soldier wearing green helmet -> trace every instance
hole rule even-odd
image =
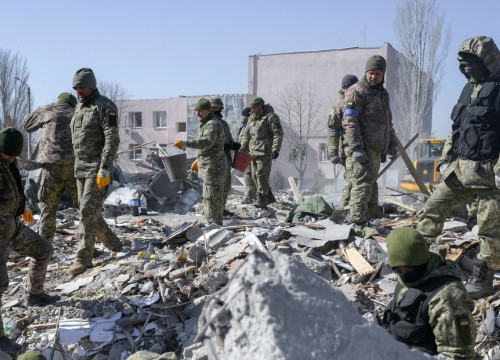
[[[387,239],[387,247],[388,263],[398,276],[398,281],[392,301],[388,304],[381,323],[393,337],[411,347],[432,355],[441,354],[454,359],[475,359],[474,347],[476,334],[476,328],[472,314],[474,305],[461,281],[462,279],[460,269],[457,264],[429,251],[426,241],[419,232],[411,228],[400,228],[392,231]]]

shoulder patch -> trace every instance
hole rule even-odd
[[[469,318],[468,316],[462,316],[457,316],[455,317],[456,327],[458,331],[458,335],[459,341],[459,343],[460,341],[462,346],[466,345],[470,345],[473,344],[471,333]]]
[[[246,125],[245,127],[246,131],[250,131],[251,127],[250,125]]]
[[[117,117],[115,112],[109,112],[108,115],[109,122],[109,126],[117,127]]]

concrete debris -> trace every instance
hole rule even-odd
[[[245,263],[230,281],[222,295],[213,298],[205,306],[199,325],[202,330],[200,334],[209,353],[209,358],[228,359],[340,359],[374,359],[383,354],[384,359],[425,359],[425,356],[417,352],[411,352],[402,344],[394,340],[389,334],[370,324],[359,315],[340,291],[308,270],[298,261],[288,256],[275,253],[267,254],[257,251],[248,256]]]
[[[365,228],[335,223],[331,218],[319,221],[287,223],[286,219],[297,207],[291,191],[275,192],[277,200],[266,212],[241,202],[241,196],[230,195],[227,207],[234,215],[226,219],[223,226],[206,226],[200,208],[200,180],[193,176],[184,181],[171,182],[163,169],[146,177],[120,174],[121,187],[114,186],[105,205],[106,220],[125,246],[122,252],[113,255],[100,243],[96,244],[93,268],[73,279],[65,272],[74,261],[77,245],[76,232],[79,222],[79,212],[63,204],[57,214],[57,231],[53,243],[56,248],[47,272],[46,292],[59,294],[62,298],[55,306],[23,308],[24,286],[30,260],[12,251],[8,264],[10,285],[3,297],[2,313],[7,336],[23,344],[25,349],[39,349],[48,357],[54,346],[63,351],[66,359],[124,360],[142,350],[154,352],[159,359],[181,358],[207,360],[217,355],[220,359],[293,358],[377,359],[422,359],[419,353],[410,352],[375,325],[370,325],[361,316],[374,322],[392,298],[398,279],[387,264],[386,237],[394,227],[414,226],[419,219],[397,211],[372,221]],[[443,243],[446,257],[455,260],[468,276],[477,252],[477,226],[471,230],[459,219],[450,220],[438,240]],[[477,353],[491,360],[498,353],[500,294],[476,301],[476,319],[482,329],[476,343]],[[147,196],[148,210],[146,215],[130,215],[130,198],[137,190]],[[59,342],[53,344],[60,309]],[[308,201],[308,192],[303,190],[304,203]],[[53,359],[64,359],[57,350]],[[500,273],[494,283],[498,286]]]

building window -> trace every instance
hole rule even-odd
[[[167,128],[167,112],[165,111],[154,111],[153,114],[154,128]]]
[[[177,132],[186,132],[186,122],[178,122],[177,125]]]
[[[134,128],[142,128],[142,113],[140,112],[129,112],[129,127]]]
[[[319,146],[319,161],[322,162],[329,161],[328,156],[327,148],[327,144],[325,143],[320,143]]]
[[[142,160],[142,148],[136,148],[141,144],[131,144],[129,145],[129,149],[130,159],[133,160]]]

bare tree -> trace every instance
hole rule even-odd
[[[99,80],[97,84],[100,94],[107,97],[115,103],[118,109],[118,113],[117,115],[119,120],[120,126],[126,126],[127,122],[126,101],[132,97],[128,92],[119,82],[104,80]]]
[[[29,78],[29,72],[26,58],[21,56],[17,53],[0,48],[0,128],[10,125],[18,129],[26,135],[22,122],[24,118],[29,112],[28,88]],[[33,103],[33,99],[31,95],[31,103]],[[25,148],[27,148],[27,142],[25,142]]]
[[[394,104],[401,117],[401,121],[395,124],[398,135],[402,142],[409,140],[414,133],[418,132],[425,136],[429,136],[431,129],[423,128],[424,120],[430,117],[433,105],[440,90],[444,70],[443,66],[451,40],[451,27],[445,23],[445,12],[437,8],[435,0],[400,0],[398,6],[394,25],[397,38],[401,47],[399,61],[397,90]]]
[[[321,134],[323,120],[320,116],[323,103],[318,97],[317,89],[312,84],[298,83],[293,83],[278,94],[278,106],[277,111],[282,121],[287,125],[290,130],[290,134],[287,134],[289,142],[289,149],[288,160],[291,162],[298,173],[299,185],[303,184],[303,178],[310,161],[311,143],[313,139]]]

